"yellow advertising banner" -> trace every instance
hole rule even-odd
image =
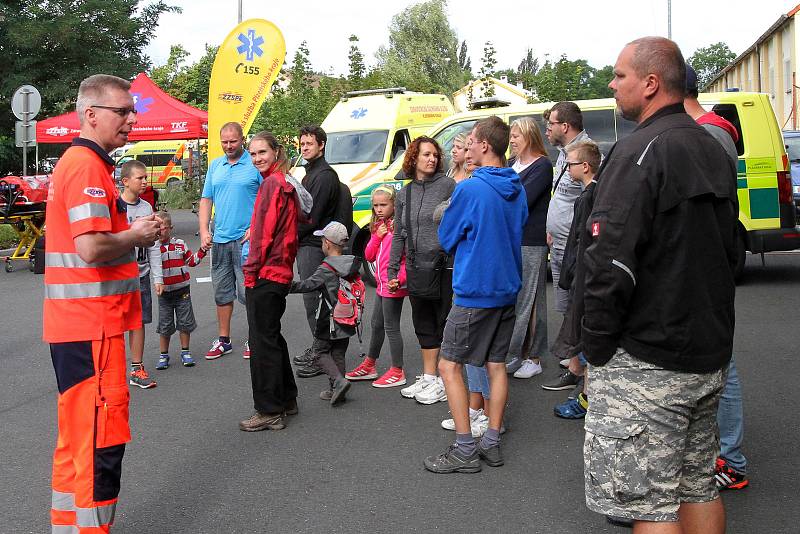
[[[278,75],[286,54],[285,42],[281,31],[271,22],[261,19],[249,19],[236,26],[226,38],[217,53],[214,63],[209,88],[208,156],[210,160],[223,155],[220,140],[219,131],[222,125],[228,122],[239,122],[247,135],[260,108]]]

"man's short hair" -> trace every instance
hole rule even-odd
[[[134,159],[126,162],[122,165],[120,172],[120,178],[122,179],[129,178],[133,173],[136,169],[144,171],[146,174],[147,170],[147,166],[142,162],[138,160]]]
[[[601,153],[597,144],[590,140],[584,140],[573,143],[566,149],[568,154],[574,155],[578,162],[586,162],[589,166],[592,172],[596,173],[599,168],[602,158]]]
[[[474,136],[477,141],[486,141],[490,146],[495,155],[505,161],[505,153],[508,148],[510,133],[510,127],[503,120],[494,115],[477,121],[473,128]]]
[[[558,121],[569,125],[577,131],[583,131],[583,124],[582,113],[579,107],[574,102],[568,101],[560,101],[551,108],[543,113],[544,120],[548,120],[552,112],[557,112]]]
[[[656,74],[660,79],[667,93],[684,98],[686,91],[686,64],[679,47],[675,42],[663,37],[651,36],[637,39],[629,43],[628,46],[635,46],[632,61],[632,68],[641,79],[649,74]]]
[[[76,109],[79,120],[82,124],[85,111],[94,104],[98,104],[97,100],[102,100],[105,93],[110,89],[117,89],[126,92],[130,90],[130,82],[124,79],[115,76],[103,74],[97,74],[88,77],[81,82],[78,92],[76,102]]]
[[[325,131],[318,125],[304,125],[300,130],[299,138],[305,135],[309,135],[314,137],[319,145],[327,143],[327,135]]]
[[[243,128],[239,122],[231,121],[233,122],[228,122],[223,125],[220,129],[220,135],[224,131],[233,131],[238,134],[239,137],[243,139],[244,135]]]

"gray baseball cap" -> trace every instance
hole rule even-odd
[[[349,234],[345,226],[337,221],[332,221],[321,230],[314,231],[313,235],[321,237],[325,237],[328,241],[340,246],[344,246],[347,242],[349,238]]]

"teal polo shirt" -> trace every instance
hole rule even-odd
[[[215,207],[214,214],[214,228],[213,243],[225,243],[242,238],[249,227],[259,186],[263,180],[259,172],[252,163],[249,153],[245,151],[236,163],[231,164],[225,155],[213,160],[209,166],[201,198],[211,199]]]

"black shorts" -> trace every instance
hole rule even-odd
[[[516,317],[514,305],[497,308],[468,308],[453,304],[446,321],[441,348],[441,357],[449,361],[481,367],[486,363],[505,363]]]
[[[159,309],[159,319],[157,329],[158,334],[166,336],[171,336],[177,330],[181,332],[191,332],[196,329],[196,324],[190,294],[190,288],[189,286],[172,291],[165,291],[158,297]]]

